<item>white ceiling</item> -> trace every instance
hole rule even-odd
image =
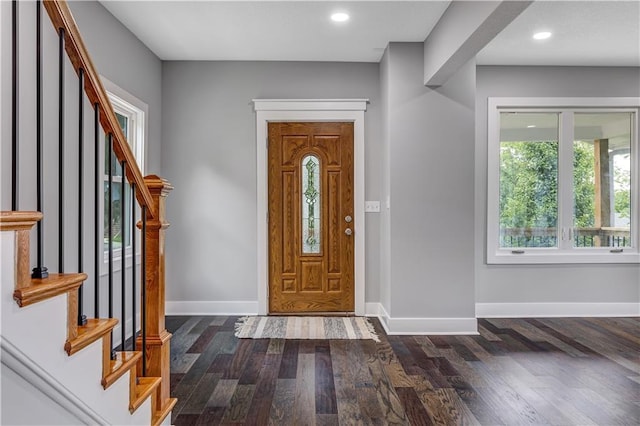
[[[258,60],[378,62],[389,41],[423,41],[448,6],[449,1],[351,1],[343,2],[321,1],[102,1],[103,5],[157,55],[164,60]],[[347,23],[334,23],[329,18],[335,11],[347,11],[352,18]]]
[[[640,1],[536,1],[499,34],[477,55],[477,63],[488,65],[555,65],[578,66],[640,66]],[[540,41],[532,39],[532,34],[541,31],[551,31],[554,35],[549,39]]]
[[[162,60],[250,60],[378,62],[388,42],[424,41],[447,7],[450,1],[308,1],[304,0],[292,1],[123,1],[101,0],[102,4]],[[640,1],[537,1],[528,8],[477,55],[478,64],[487,65],[573,65],[640,66]],[[347,11],[352,17],[347,23],[337,24],[329,21],[329,15],[336,11]],[[531,39],[533,32],[544,29],[555,33],[550,40],[538,42]]]

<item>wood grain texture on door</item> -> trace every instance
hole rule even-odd
[[[314,122],[310,123],[269,123],[268,169],[269,253],[269,313],[354,312],[354,215],[353,208],[354,190],[353,123]]]

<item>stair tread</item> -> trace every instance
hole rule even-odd
[[[99,339],[112,330],[117,325],[118,320],[114,318],[110,318],[108,319],[88,319],[86,325],[78,326],[78,336],[71,340],[67,340],[65,344],[65,350],[68,355],[72,355],[85,347]]]
[[[27,229],[31,229],[36,222],[42,219],[43,215],[41,212],[33,211],[2,211],[0,214],[0,230],[5,231]]]
[[[116,359],[110,361],[110,369],[104,376],[102,380],[102,385],[105,390],[133,367],[135,366],[137,362],[142,356],[142,351],[128,351],[126,352],[116,352]]]
[[[152,414],[152,418],[151,425],[154,426],[159,426],[169,414],[170,414],[177,402],[177,398],[169,398],[164,401],[164,405],[161,409],[156,411]]]
[[[130,403],[129,409],[131,413],[141,406],[144,401],[157,389],[161,382],[161,377],[139,377],[138,382],[135,386],[135,395]]]
[[[83,273],[59,273],[51,274],[46,278],[38,279],[32,279],[30,285],[25,287],[16,289],[13,294],[14,299],[20,307],[22,307],[63,294],[77,289],[87,278],[87,274]]]

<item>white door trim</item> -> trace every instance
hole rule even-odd
[[[321,100],[305,99],[301,100],[283,99],[253,99],[254,107],[256,112],[257,198],[257,253],[258,315],[268,314],[268,217],[267,139],[268,135],[267,128],[269,122],[321,121],[336,122],[354,122],[354,211],[355,227],[354,231],[355,241],[355,315],[365,315],[365,216],[364,212],[365,196],[364,188],[365,182],[364,165],[365,167],[364,118],[368,99],[339,99]]]

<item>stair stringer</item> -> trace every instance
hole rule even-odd
[[[0,340],[0,359],[2,371],[2,416],[0,424],[108,424],[107,420],[98,414],[40,366],[35,363],[4,336]],[[32,407],[39,407],[35,411]]]
[[[0,277],[1,299],[0,303],[1,331],[2,337],[7,339],[37,365],[47,372],[73,394],[111,424],[125,425],[152,424],[151,397],[147,399],[132,415],[129,411],[129,386],[130,372],[125,373],[121,378],[106,390],[101,386],[102,374],[102,339],[97,340],[70,357],[64,350],[67,328],[67,295],[61,295],[21,308],[13,300],[16,273],[15,258],[17,251],[15,245],[16,240],[14,231],[2,231],[0,237],[1,267]]]

